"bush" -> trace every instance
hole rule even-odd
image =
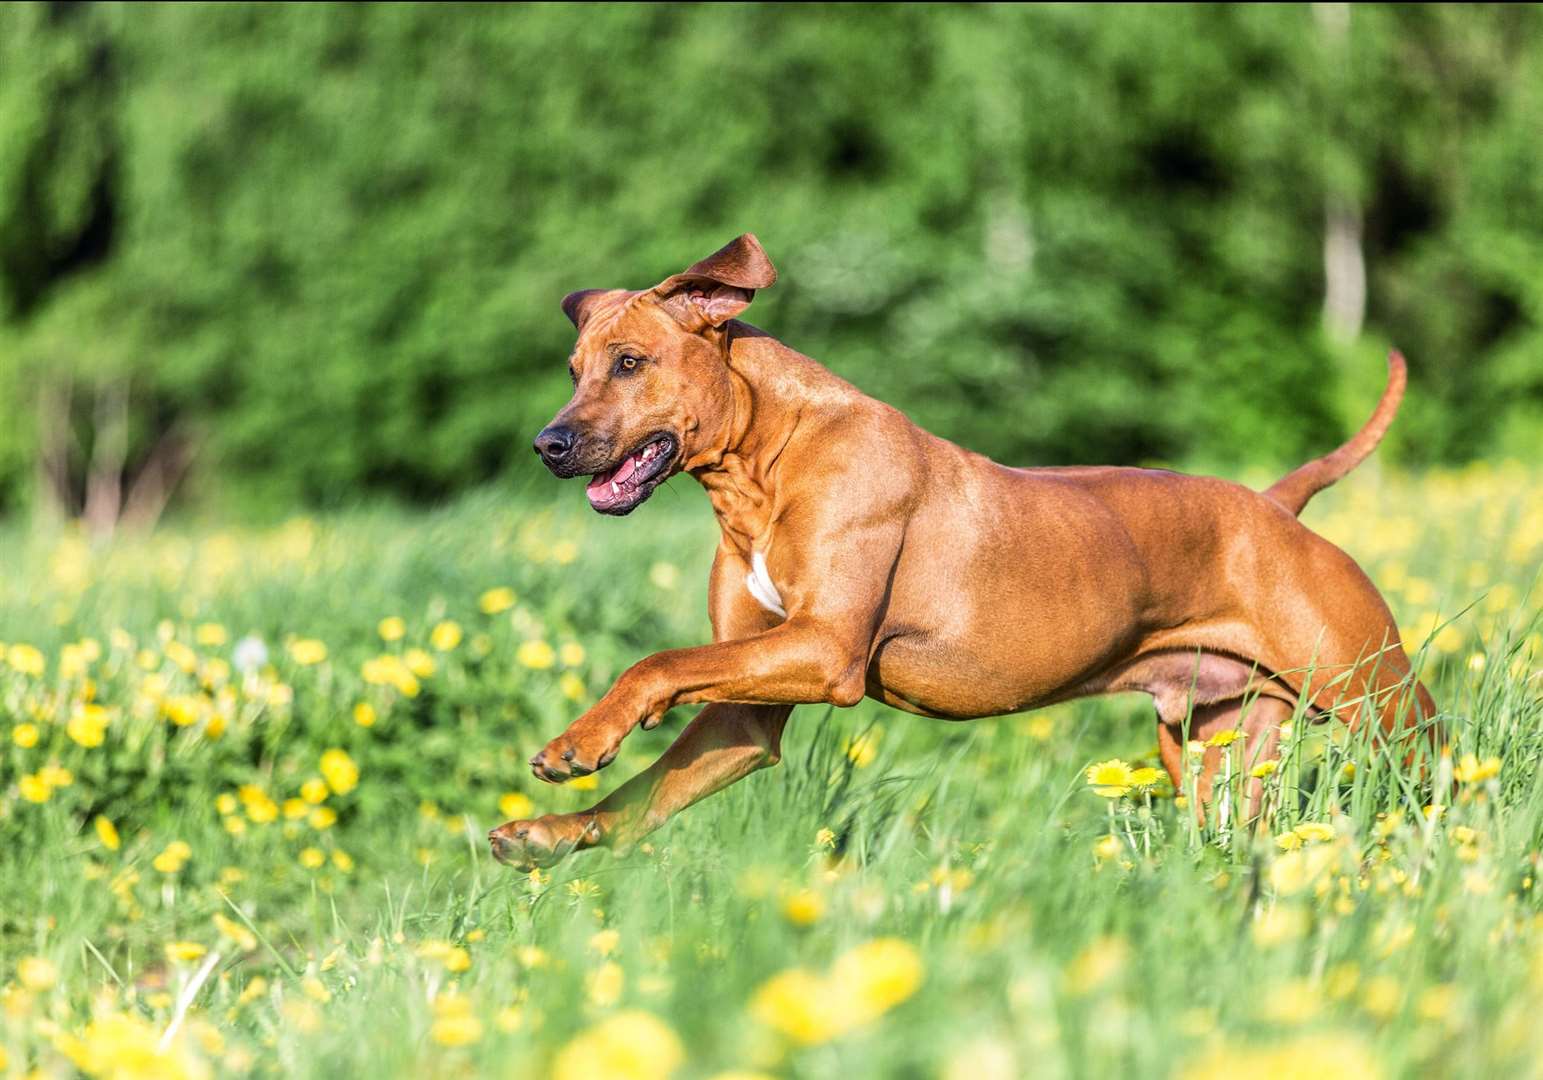
[[[1538,438],[1542,413],[1543,183],[1532,163],[1543,43],[1536,9],[1356,9],[1345,28],[1304,8],[910,8],[387,7],[50,5],[0,8],[0,403],[15,422],[0,429],[0,506],[18,506],[39,464],[79,483],[96,443],[123,444],[121,471],[130,476],[170,441],[193,461],[194,493],[263,505],[373,491],[424,499],[532,464],[528,439],[567,394],[562,359],[573,337],[556,301],[573,287],[651,284],[747,229],[758,233],[785,275],[749,317],[940,432],[1014,463],[1248,457],[1280,464],[1326,448],[1364,416],[1380,384],[1384,338],[1409,352],[1417,390],[1395,434],[1408,458],[1461,458]],[[1364,335],[1322,333],[1326,218],[1357,230],[1369,277]]]

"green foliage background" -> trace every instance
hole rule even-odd
[[[0,6],[0,510],[25,505],[36,466],[38,397],[49,380],[70,388],[80,455],[92,441],[89,388],[108,380],[130,387],[129,469],[166,429],[188,429],[200,448],[186,494],[230,506],[328,502],[368,491],[424,499],[534,465],[528,439],[567,393],[563,359],[573,337],[556,301],[574,287],[651,284],[746,230],[758,233],[784,274],[750,318],[936,430],[1013,463],[1168,459],[1289,462],[1326,447],[1364,415],[1383,378],[1379,352],[1390,341],[1407,350],[1416,380],[1395,450],[1414,461],[1543,448],[1543,185],[1543,13],[1532,7],[1355,7],[1340,39],[1307,6],[1214,8],[254,6],[55,4]],[[1370,301],[1360,343],[1336,348],[1321,331],[1325,207],[1336,200],[1362,215]]]

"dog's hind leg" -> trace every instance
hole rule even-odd
[[[1195,800],[1195,813],[1202,815],[1213,810],[1225,817],[1232,817],[1241,809],[1242,821],[1256,816],[1261,808],[1264,781],[1250,774],[1260,763],[1278,758],[1281,725],[1291,718],[1293,707],[1285,700],[1272,696],[1262,695],[1196,705],[1191,710],[1166,717],[1159,713],[1157,731],[1160,756],[1177,792]],[[1232,775],[1244,774],[1243,808],[1212,804],[1218,774],[1225,776],[1223,764],[1230,756]],[[1186,742],[1203,744],[1197,774],[1193,781],[1185,774]],[[1236,730],[1239,737],[1227,747],[1207,745],[1219,733]],[[1195,768],[1193,754],[1188,756],[1190,768]]]

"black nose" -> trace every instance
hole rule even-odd
[[[576,436],[572,429],[565,426],[555,425],[544,429],[533,442],[535,450],[549,466],[555,466],[561,463],[572,453],[577,441]]]

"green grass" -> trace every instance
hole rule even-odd
[[[684,720],[633,736],[593,791],[543,786],[524,763],[629,664],[651,651],[706,639],[705,578],[715,536],[705,503],[688,484],[623,522],[588,515],[573,490],[485,494],[433,513],[361,512],[252,532],[186,527],[94,551],[74,534],[0,533],[0,834],[8,860],[0,885],[0,1074],[397,1076],[660,1076],[680,1051],[679,1079],[743,1069],[790,1077],[927,1076],[1269,1075],[1294,1066],[1323,1075],[1488,1076],[1530,1071],[1543,1043],[1532,1017],[1543,1002],[1543,924],[1533,886],[1543,821],[1543,682],[1534,581],[1543,547],[1539,475],[1509,466],[1418,477],[1356,477],[1307,516],[1364,562],[1424,648],[1421,659],[1454,738],[1451,769],[1499,758],[1499,775],[1432,790],[1364,740],[1299,724],[1271,786],[1274,817],[1262,830],[1195,824],[1163,791],[1109,802],[1088,790],[1084,768],[1107,757],[1150,763],[1155,738],[1149,704],[1138,698],[1093,699],[1029,716],[947,725],[864,705],[794,712],[782,762],[692,809],[627,857],[582,853],[534,880],[492,862],[483,835],[526,797],[539,813],[585,807],[657,756]],[[413,697],[362,678],[365,662],[415,647],[433,658]],[[332,769],[331,825],[299,797],[331,748],[358,765],[357,787]],[[88,681],[106,721],[99,747],[75,741]],[[247,676],[231,668],[239,638],[264,641],[270,661]],[[1330,828],[1289,853],[1274,838],[1305,822]],[[487,615],[478,599],[497,586],[515,590],[514,607]],[[430,634],[447,619],[463,630],[453,649],[435,650]],[[294,640],[323,642],[327,658],[302,665]],[[377,627],[389,615],[405,620],[405,638],[384,643]],[[205,955],[169,960],[169,943],[204,946]],[[96,818],[114,822],[121,844],[105,845]],[[47,784],[48,764],[70,771],[70,784]],[[373,727],[354,722],[359,702],[376,709]],[[73,671],[83,639],[101,652]],[[886,938],[905,945],[850,952]]]

